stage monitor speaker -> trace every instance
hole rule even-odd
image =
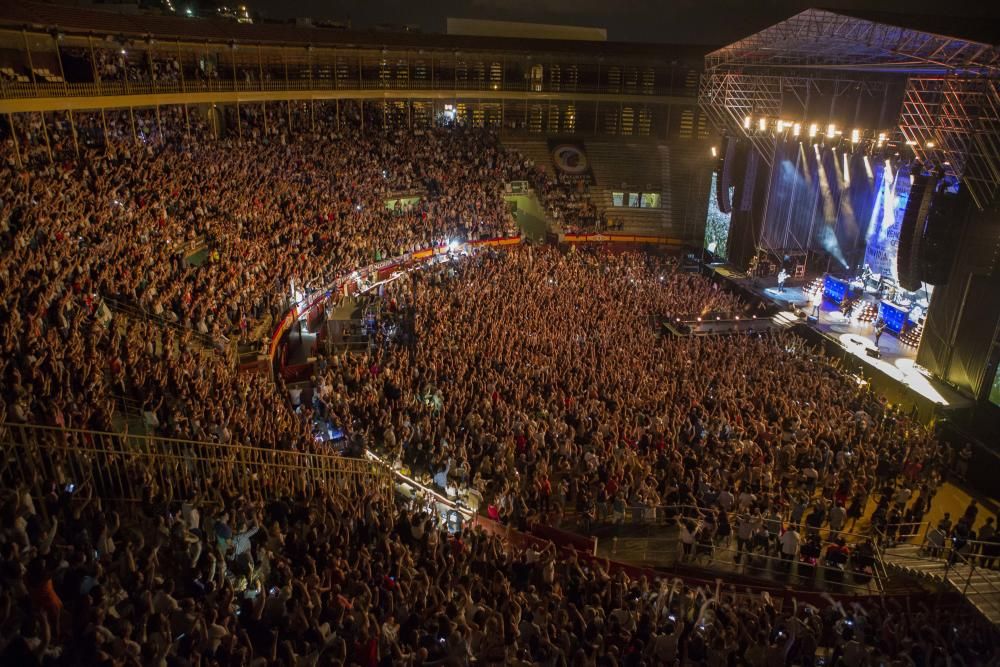
[[[739,208],[740,211],[749,211],[752,207],[759,159],[759,155],[756,150],[748,150],[746,157],[746,164],[742,184]]]
[[[922,280],[933,285],[943,285],[947,283],[955,259],[960,231],[968,211],[968,198],[963,188],[956,193],[937,192],[933,195],[920,249],[920,259]]]
[[[717,204],[720,211],[727,214],[732,213],[732,202],[730,196],[730,189],[732,185],[733,175],[735,169],[737,141],[734,137],[726,137],[722,158],[722,162],[716,182],[716,192]]]
[[[867,356],[878,359],[882,358],[881,357],[881,353],[879,349],[875,348],[866,348],[866,352]]]
[[[916,174],[910,189],[909,196],[900,227],[899,243],[897,251],[897,273],[900,286],[907,290],[915,291],[921,288],[922,281],[921,268],[921,247],[924,234],[924,227],[933,193],[933,182],[931,177],[923,174]]]

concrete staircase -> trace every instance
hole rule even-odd
[[[921,579],[951,588],[961,594],[973,605],[993,624],[1000,625],[1000,571],[976,567],[961,561],[950,566],[945,558],[932,558],[924,552],[921,546],[913,544],[900,544],[883,550],[883,559],[887,567]]]

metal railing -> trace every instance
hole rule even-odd
[[[932,575],[939,575],[993,620],[1000,617],[1000,577],[995,581],[992,575],[995,571],[981,566],[979,560],[982,556],[977,548],[991,544],[983,541],[969,540],[965,543],[971,547],[970,553],[956,550],[950,540],[946,540],[945,546],[938,551],[928,551],[925,542],[918,553],[892,553],[892,560],[895,564]],[[919,564],[934,563],[941,566],[940,570],[927,570]],[[958,569],[959,565],[970,568],[967,573],[961,573]],[[973,600],[970,596],[977,596]]]
[[[110,297],[103,296],[101,301],[113,312],[147,322],[159,327],[172,330],[198,343],[202,348],[219,352],[228,358],[232,362],[236,362],[233,356],[234,348],[230,343],[230,339],[224,336],[217,337],[194,330],[177,321],[149,311],[135,304]]]
[[[680,539],[660,538],[636,538],[642,541],[639,560],[645,562],[682,562],[687,564],[754,575],[759,574],[769,578],[777,578],[794,586],[811,586],[817,583],[817,574],[823,572],[825,584],[853,590],[864,594],[883,593],[888,576],[877,549],[871,554],[870,573],[853,567],[857,563],[853,552],[844,567],[828,564],[822,552],[814,564],[802,560],[799,554],[789,559],[757,551],[742,550],[729,544],[713,544],[707,552],[705,543],[692,544],[690,556],[682,556],[683,545]],[[618,550],[618,538],[613,538],[609,555],[620,560],[626,557]]]
[[[600,525],[602,519],[620,517],[621,521],[612,521],[610,525],[644,525],[656,528],[665,528],[676,525],[677,521],[684,519],[697,519],[704,515],[706,508],[693,505],[678,504],[659,506],[627,506],[623,512],[611,510],[599,514],[595,523]],[[838,531],[821,527],[814,529],[803,523],[794,525],[797,529],[801,529],[807,536],[814,532],[820,536],[825,531],[827,535],[824,545],[829,544],[836,537],[843,537],[847,542],[858,543],[870,542],[873,551],[872,578],[879,592],[884,591],[885,583],[889,577],[888,570],[885,564],[882,546],[876,535],[868,535],[842,530]],[[676,550],[679,540],[644,537],[637,537],[636,540],[646,540],[643,549],[644,557],[658,553],[670,556],[668,547],[657,550],[655,544],[670,542]],[[741,512],[733,511],[727,513],[732,529],[732,539],[736,539],[736,521]],[[838,568],[816,564],[811,568],[844,572]],[[717,563],[732,566],[732,560],[709,559],[710,563]],[[755,553],[753,557],[771,560],[781,560],[776,557]],[[765,527],[772,523],[767,518],[763,518]],[[719,546],[713,546],[713,554],[719,551]],[[782,528],[788,523],[781,519]],[[654,546],[653,552],[648,549],[650,545]],[[840,585],[850,586],[842,582],[836,582]],[[733,552],[733,548],[721,550]]]
[[[0,478],[8,488],[24,483],[39,498],[48,494],[55,488],[68,490],[88,482],[99,497],[135,501],[147,496],[149,491],[170,491],[173,497],[219,490],[255,495],[261,493],[290,493],[302,490],[307,483],[317,483],[324,488],[345,488],[348,483],[356,480],[388,492],[393,488],[392,474],[383,466],[369,460],[343,457],[332,453],[277,450],[241,444],[192,441],[147,435],[137,435],[35,425],[0,423],[0,445],[3,451]]]
[[[473,93],[524,92],[540,94],[594,94],[660,96],[666,95],[687,96],[688,91],[669,86],[643,87],[627,87],[608,85],[553,86],[516,81],[498,82],[449,79],[422,80],[412,79],[404,80],[371,78],[339,80],[331,77],[316,77],[309,79],[277,79],[187,78],[183,80],[124,80],[103,80],[88,82],[39,82],[4,81],[0,93],[3,98],[34,98],[139,95],[197,92],[240,92],[352,90],[460,91]]]

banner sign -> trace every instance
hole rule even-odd
[[[588,185],[595,185],[595,180],[583,142],[563,141],[552,139],[548,139],[548,146],[555,168],[564,178],[573,181],[581,181]]]

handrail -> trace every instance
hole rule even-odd
[[[808,583],[814,576],[816,571],[855,574],[853,570],[843,569],[824,564],[821,556],[815,565],[805,564],[814,571],[812,577],[790,567],[792,563],[804,564],[797,556],[788,560],[768,554],[746,552],[746,558],[759,559],[777,563],[778,567],[770,570],[747,564],[748,569],[767,571],[775,575],[793,577],[800,583]],[[714,564],[724,565],[728,567],[743,567],[735,559],[727,560],[718,557],[718,554],[728,554],[737,555],[741,552],[731,546],[713,544],[711,553],[705,562],[709,565]],[[650,542],[665,542],[670,546],[659,551],[653,550],[653,554],[663,552],[674,556],[680,549],[681,539],[657,538],[638,538]],[[870,581],[875,583],[875,588],[880,595],[885,592],[884,582],[886,578],[879,574],[878,568],[873,567]],[[697,551],[702,545],[695,541],[691,558],[682,561],[689,564],[698,565],[700,560],[704,561],[706,554]],[[870,584],[864,586],[839,580],[835,585],[871,592]],[[644,560],[648,560],[650,552],[647,544],[643,551]],[[617,550],[613,547],[611,554],[617,556]],[[674,553],[670,554],[672,548]]]
[[[668,521],[675,520],[679,518],[697,518],[704,515],[707,510],[717,510],[721,512],[721,508],[684,504],[650,506],[640,505],[625,506],[624,517],[644,517],[637,520],[624,519],[619,525],[643,525],[662,526],[669,525]],[[874,540],[874,535],[864,534],[843,530],[834,531],[828,527],[819,529],[841,536],[855,538],[859,541]],[[742,513],[736,509],[725,513],[730,519],[730,524],[735,532],[735,519]],[[649,510],[654,510],[655,516],[652,520],[644,518]],[[808,528],[805,523],[801,521],[794,526],[798,528]],[[596,521],[599,525],[611,525],[617,523]],[[760,516],[765,525],[769,523],[767,517]],[[791,523],[782,518],[782,527]],[[696,514],[684,514],[683,511],[692,511]]]
[[[623,89],[608,85],[579,85],[570,90],[547,87],[529,89],[514,82],[507,82],[495,89],[479,83],[448,80],[426,81],[362,81],[359,85],[341,86],[328,79],[246,80],[214,78],[206,80],[186,80],[182,86],[172,82],[147,80],[101,80],[97,82],[62,82],[58,83],[4,82],[3,98],[59,98],[89,96],[147,95],[170,93],[221,92],[251,92],[336,91],[345,93],[375,90],[476,92],[492,96],[500,96],[505,92],[524,93],[535,96],[570,95],[574,94],[643,97],[695,98],[688,91],[670,86],[656,86],[650,89]]]
[[[970,568],[968,576],[960,590],[963,596],[968,597],[970,588],[975,595],[981,593],[985,596],[972,604],[984,611],[983,607],[1000,612],[1000,587],[989,578],[981,578],[978,583],[985,583],[988,590],[984,591],[978,589],[972,582],[973,576],[977,569],[982,569],[974,562],[970,562],[966,554],[953,550],[951,554],[961,560],[963,564]],[[952,566],[952,562],[949,558],[945,571],[945,579],[959,588],[947,575]]]
[[[107,296],[101,296],[102,301],[113,311],[136,317],[154,324],[181,332],[190,334],[192,338],[202,343],[206,348],[219,349],[219,344],[227,344],[229,338],[223,335],[217,338],[209,334],[205,334],[161,315],[153,313],[138,305]]]
[[[148,486],[179,492],[209,492],[219,488],[240,489],[244,494],[266,489],[271,491],[298,490],[308,481],[339,487],[352,478],[365,478],[378,487],[391,488],[392,477],[384,467],[363,459],[351,458],[320,451],[275,450],[246,444],[196,441],[142,434],[119,433],[29,424],[0,423],[0,440],[5,452],[3,474],[12,468],[15,472],[11,481],[26,483],[41,497],[51,491],[51,483],[78,485],[88,479],[94,479],[103,497],[137,500],[142,498]]]
[[[979,607],[983,607],[1000,612],[1000,584],[991,580],[987,577],[979,580],[979,586],[973,582],[973,578],[977,571],[984,570],[981,566],[977,565],[978,554],[974,553],[968,554],[955,550],[953,545],[946,543],[941,549],[940,554],[936,555],[928,554],[922,544],[919,553],[894,553],[892,557],[898,561],[908,561],[937,564],[943,567],[943,571],[939,572],[940,576],[963,595],[968,596],[970,590],[975,594],[984,594],[983,598],[973,603]],[[955,561],[960,561],[962,565],[969,567],[969,572],[964,581],[961,585],[948,576],[955,568]],[[966,543],[971,545],[980,544],[984,545],[992,543],[967,539]],[[985,584],[987,590],[980,589]]]

